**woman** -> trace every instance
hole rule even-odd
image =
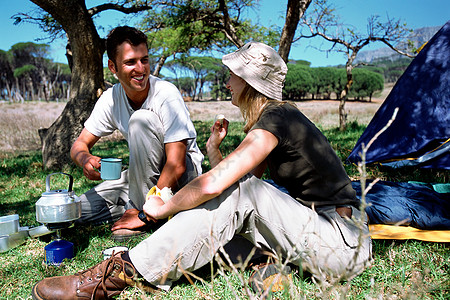
[[[262,43],[250,42],[235,52],[224,56],[222,61],[229,69],[231,75],[226,87],[231,91],[232,103],[240,108],[245,120],[244,130],[247,134],[241,144],[226,158],[222,157],[219,148],[227,133],[228,121],[216,121],[211,129],[212,133],[207,143],[207,150],[212,169],[194,180],[165,202],[159,196],[149,196],[143,210],[149,220],[164,219],[173,215],[171,220],[130,251],[113,257],[114,264],[133,266],[131,274],[135,270],[151,284],[164,288],[182,276],[183,272],[195,270],[210,262],[222,245],[239,253],[248,252],[253,247],[276,254],[308,271],[322,281],[330,276],[348,279],[363,271],[370,258],[371,242],[366,224],[358,227],[349,217],[360,218],[359,203],[341,162],[323,135],[297,108],[290,104],[282,101],[282,88],[287,69],[286,64],[273,49]],[[285,187],[289,194],[283,192],[260,178],[267,167],[274,182]],[[108,283],[115,280],[103,262],[96,267]]]

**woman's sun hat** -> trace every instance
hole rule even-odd
[[[259,42],[249,42],[235,52],[223,56],[222,61],[232,72],[246,81],[250,85],[258,91],[269,98],[282,101],[282,91],[287,70],[286,64],[276,51],[271,47]]]

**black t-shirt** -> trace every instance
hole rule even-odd
[[[326,138],[314,124],[294,106],[288,103],[280,104],[271,103],[265,108],[260,118],[251,129],[264,129],[276,136],[279,142],[273,151],[268,156],[268,166],[271,177],[275,183],[286,188],[292,196],[304,204],[311,207],[313,203],[315,207],[326,205],[352,205],[359,208],[359,201],[340,160]]]

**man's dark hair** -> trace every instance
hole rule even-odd
[[[147,36],[141,31],[135,28],[127,26],[122,26],[112,29],[108,35],[106,41],[106,46],[108,58],[112,60],[114,63],[117,55],[117,50],[120,45],[124,42],[126,42],[134,46],[138,46],[144,42],[148,49],[147,40]]]

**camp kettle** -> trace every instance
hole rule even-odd
[[[73,183],[73,177],[69,174],[60,172],[49,174],[46,178],[46,190],[41,197],[36,203],[36,217],[37,221],[45,225],[50,229],[55,229],[68,227],[73,222],[81,217],[81,201],[74,193],[72,189]],[[66,189],[50,190],[50,180],[52,176],[57,174],[61,174],[69,177],[69,186],[67,190]]]

